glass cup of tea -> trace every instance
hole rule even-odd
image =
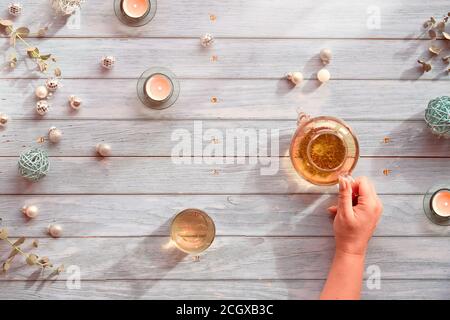
[[[202,210],[190,208],[182,211],[177,214],[172,221],[170,229],[171,239],[177,248],[185,253],[197,256],[202,252],[209,248],[215,237],[215,225],[212,219]]]

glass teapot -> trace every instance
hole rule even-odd
[[[345,174],[350,174],[355,167],[359,157],[359,146],[358,141],[351,128],[343,121],[337,118],[326,116],[322,116],[313,118],[301,112],[297,121],[298,127],[291,142],[290,149],[290,158],[295,169],[303,178],[312,183],[318,185],[333,185],[337,183],[340,175]]]

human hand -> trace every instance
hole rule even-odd
[[[341,176],[339,179],[339,194],[338,205],[328,208],[329,212],[334,215],[334,221],[333,225],[336,243],[336,251],[349,254],[364,255],[366,251],[368,243],[375,229],[381,215],[383,208],[382,204],[376,193],[374,186],[367,177],[360,177],[354,180],[350,177]],[[354,207],[353,204],[354,200],[358,201]]]

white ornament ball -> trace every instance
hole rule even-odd
[[[213,44],[214,40],[214,38],[211,34],[207,33],[200,38],[201,45],[204,47],[207,47]]]
[[[300,72],[291,72],[293,73],[288,73],[287,76],[288,80],[289,80],[296,85],[298,85],[302,82],[304,78],[302,73]]]
[[[317,79],[322,83],[328,82],[329,81],[331,77],[330,72],[326,69],[321,69],[317,74]]]
[[[22,8],[23,8],[21,4],[19,3],[10,3],[8,7],[8,11],[10,15],[15,16],[19,16],[22,12]]]
[[[111,69],[114,65],[116,60],[114,56],[103,56],[101,62],[102,67],[106,68],[107,69]]]
[[[59,238],[62,234],[62,227],[59,225],[55,224],[51,224],[48,228],[48,232],[51,236],[55,238]]]
[[[33,205],[31,206],[24,206],[22,209],[23,214],[27,217],[30,218],[34,218],[38,215],[39,211],[37,207]]]
[[[36,104],[36,111],[39,115],[43,116],[44,115],[48,112],[50,107],[47,101],[45,100],[39,100]]]
[[[46,86],[38,86],[35,90],[35,94],[37,98],[41,99],[45,99],[48,95],[48,90]]]
[[[62,138],[62,134],[61,130],[60,130],[55,127],[51,127],[49,130],[48,135],[49,141],[53,143],[57,143],[60,142],[61,138]]]
[[[98,144],[96,148],[97,153],[103,157],[106,157],[111,155],[111,149],[110,145],[101,143],[102,144]]]
[[[320,59],[321,59],[323,64],[329,64],[332,58],[332,53],[330,49],[322,49],[320,52]]]
[[[58,80],[55,78],[50,78],[46,80],[46,88],[49,90],[47,91],[53,92],[57,90],[59,85]]]
[[[9,119],[9,117],[5,114],[1,114],[0,112],[0,126],[2,126],[6,125]]]
[[[69,98],[69,101],[70,107],[74,109],[74,110],[78,110],[81,106],[82,100],[79,98],[73,95],[72,94]]]

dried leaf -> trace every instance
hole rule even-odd
[[[431,46],[430,48],[429,46],[429,51],[434,54],[437,55],[439,55],[442,50],[443,49],[435,46]]]
[[[11,20],[1,19],[0,20],[0,25],[4,27],[9,27],[13,26],[13,22]]]
[[[60,274],[61,273],[65,270],[64,265],[61,265],[55,270],[56,274]]]
[[[9,63],[11,68],[15,68],[17,64],[17,57],[15,52],[11,53],[10,54],[9,59]]]
[[[48,64],[43,61],[38,61],[38,66],[40,71],[42,72],[46,72],[48,68]]]
[[[10,253],[8,257],[8,259],[13,259],[19,252],[20,247],[14,247]]]
[[[36,47],[31,47],[27,48],[27,55],[31,58],[38,58],[39,56],[39,49]]]
[[[40,55],[40,59],[46,61],[44,60],[48,60],[51,56],[51,54],[48,54],[44,55]]]
[[[5,261],[2,266],[3,273],[4,272],[6,272],[10,269],[11,265],[8,261]]]
[[[433,40],[437,38],[437,34],[435,30],[434,29],[430,29],[428,32],[430,38]]]
[[[26,238],[25,237],[21,237],[13,243],[13,246],[19,246],[23,244],[25,242]]]
[[[446,33],[447,32],[442,32],[443,37],[447,40],[450,40],[450,34]]]
[[[426,62],[422,60],[418,60],[418,63],[422,65],[422,68],[424,72],[429,72],[432,68],[431,64],[429,64]]]
[[[40,28],[37,33],[37,36],[40,37],[44,37],[46,34],[48,30],[48,27],[43,27],[45,28]]]
[[[26,259],[27,264],[30,265],[34,265],[36,264],[38,260],[38,256],[32,253],[28,254],[28,255]]]
[[[4,240],[7,239],[8,235],[8,233],[7,229],[3,228],[1,229],[0,230],[0,240]]]
[[[54,70],[54,74],[56,77],[60,77],[62,73],[61,72],[60,68],[55,68]]]
[[[16,34],[20,35],[19,36],[23,38],[28,36],[30,33],[30,32],[29,28],[25,27],[21,27],[15,30]]]

